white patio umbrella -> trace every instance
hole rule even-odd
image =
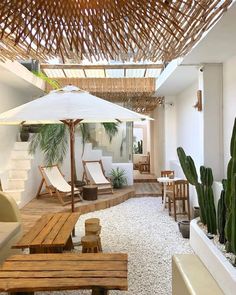
[[[70,147],[71,169],[71,188],[72,208],[72,212],[74,212],[74,158],[74,138],[75,126],[81,122],[83,123],[104,122],[120,122],[136,121],[150,119],[148,116],[142,115],[92,95],[74,86],[67,86],[58,90],[52,91],[48,94],[42,97],[22,105],[0,114],[0,125],[34,124],[51,124],[64,123],[69,127],[70,133]]]

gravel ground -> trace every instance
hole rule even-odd
[[[169,217],[167,210],[162,211],[161,198],[149,197],[133,198],[117,206],[107,209],[87,214],[81,216],[76,226],[76,236],[73,242],[78,242],[84,234],[84,222],[86,218],[96,217],[100,218],[102,228],[102,232],[101,236],[102,240],[103,252],[123,252],[128,253],[128,292],[116,291],[110,291],[109,295],[167,295],[171,294],[171,258],[173,254],[182,253],[193,253],[188,239],[183,239],[179,232],[177,224],[172,217]],[[84,291],[37,292],[34,294],[41,295],[90,295],[91,291],[88,290]],[[75,252],[81,252],[81,247],[76,247]]]
[[[168,216],[167,210],[162,211],[161,198],[147,197],[131,199],[117,206],[107,209],[87,214],[81,216],[76,226],[76,234],[75,241],[79,241],[84,234],[84,222],[86,218],[96,217],[100,218],[102,229],[102,240],[103,252],[127,252],[129,257],[128,272],[129,288],[128,292],[112,291],[108,294],[115,295],[157,295],[166,295],[171,294],[171,258],[174,253],[192,253],[188,239],[183,239],[173,218]],[[83,295],[91,294],[91,291],[78,291],[64,292],[37,292],[36,295],[42,295],[51,294],[55,295],[64,294],[79,294]],[[80,247],[74,251],[81,251]]]

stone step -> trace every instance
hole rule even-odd
[[[31,142],[15,142],[14,146],[14,150],[28,151],[30,143]]]
[[[8,189],[8,190],[3,191],[8,194],[12,197],[14,198],[18,205],[21,201],[21,198],[24,191],[25,190],[19,189],[11,189],[13,190]]]
[[[31,161],[33,160],[29,159],[12,159],[11,162],[11,169],[15,170],[16,169],[30,169],[31,167]]]
[[[30,155],[28,152],[28,150],[13,150],[11,154],[11,159],[33,159],[33,155]]]
[[[9,190],[13,190],[24,189],[25,187],[25,181],[28,179],[8,179],[8,188]]]
[[[15,179],[19,178],[17,179],[27,179],[28,177],[28,171],[30,170],[26,169],[10,169],[8,172],[9,178]]]

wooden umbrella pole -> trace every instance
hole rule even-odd
[[[75,168],[75,151],[74,147],[75,141],[75,126],[80,123],[83,119],[78,119],[74,120],[73,119],[69,120],[61,120],[61,122],[62,122],[68,126],[70,135],[70,151],[71,169],[71,211],[73,212],[75,211],[74,202],[74,189],[75,181],[74,177],[75,173],[74,174]]]
[[[71,211],[74,212],[74,187],[75,181],[74,177],[75,165],[74,166],[75,160],[74,148],[75,134],[75,122],[72,120],[71,119],[69,124],[70,136],[70,151],[71,169]]]

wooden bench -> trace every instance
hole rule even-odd
[[[35,224],[21,239],[17,244],[13,245],[13,248],[29,248],[31,254],[36,253],[59,253],[64,250],[70,250],[73,248],[73,244],[72,240],[71,233],[80,215],[79,213],[55,213],[51,214],[47,214],[42,216]]]
[[[12,256],[6,260],[0,270],[0,292],[8,292],[11,294],[32,294],[37,291],[58,291],[63,290],[92,289],[92,295],[104,295],[108,294],[108,290],[128,290],[127,273],[127,267],[128,259],[127,254],[117,253],[110,254],[108,253],[84,254],[70,253],[59,253],[61,254],[49,253],[51,254],[18,255]]]
[[[172,258],[172,295],[201,295],[205,294],[210,295],[223,295],[224,293],[207,269],[198,257],[197,255],[189,254],[181,254],[179,255],[174,255]]]

